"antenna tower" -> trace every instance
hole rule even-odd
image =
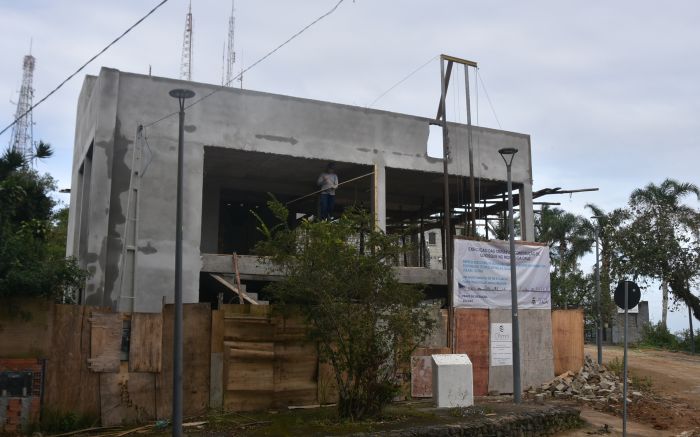
[[[232,7],[231,14],[229,18],[228,39],[226,59],[226,79],[224,85],[227,86],[232,86],[234,75],[234,64],[236,59],[236,55],[234,47],[235,18],[234,16],[235,8],[234,1],[232,0]]]
[[[180,78],[188,81],[192,81],[192,54],[193,50],[192,45],[192,41],[193,25],[191,7],[191,0],[190,2],[188,12],[186,16],[186,20],[183,41]]]
[[[28,112],[32,106],[34,93],[33,84],[33,75],[35,67],[35,59],[31,54],[31,47],[30,54],[23,57],[23,77],[15,114],[15,119],[19,119],[13,127],[10,142],[10,148],[21,153],[25,158],[30,159],[33,153],[33,119],[32,112]]]

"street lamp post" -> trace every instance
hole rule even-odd
[[[182,290],[182,245],[183,177],[183,148],[184,138],[185,100],[195,95],[194,91],[183,89],[174,89],[169,92],[170,96],[179,99],[179,127],[178,142],[176,220],[175,278],[174,301],[175,305],[173,359],[172,435],[176,437],[182,436],[183,409],[183,396],[182,392],[183,374],[183,313]]]
[[[499,151],[506,165],[507,171],[508,204],[509,216],[508,222],[510,255],[511,287],[512,323],[512,340],[513,362],[513,389],[514,403],[521,403],[521,397],[520,359],[519,338],[519,328],[516,267],[515,252],[513,199],[512,192],[511,164],[518,149],[514,148],[502,148]]]
[[[596,258],[595,281],[597,300],[597,332],[596,336],[597,352],[597,361],[599,365],[602,365],[602,319],[601,300],[600,277],[600,268],[599,245],[600,234],[599,236],[600,221],[594,226],[594,231],[596,246]],[[599,219],[604,218],[601,216],[593,216],[592,219]]]

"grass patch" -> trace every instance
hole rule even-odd
[[[653,384],[652,380],[647,376],[641,377],[636,375],[628,369],[628,378],[630,381],[629,385],[631,389],[638,391],[651,392]],[[616,357],[605,365],[608,369],[608,370],[618,376],[621,380],[623,379],[624,363],[620,358]]]
[[[52,434],[61,433],[89,428],[98,426],[100,422],[100,418],[96,416],[77,414],[73,412],[65,412],[48,408],[43,408],[41,414],[41,420],[29,423],[24,430],[26,434],[31,434],[38,432]]]

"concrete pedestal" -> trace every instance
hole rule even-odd
[[[438,408],[455,407],[464,407],[474,405],[473,384],[473,370],[471,361],[467,354],[440,354],[432,356],[433,398]]]

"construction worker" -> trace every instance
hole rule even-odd
[[[320,200],[320,220],[331,220],[335,201],[335,191],[338,186],[338,177],[335,171],[335,163],[331,162],[326,167],[325,171],[321,173],[317,180],[317,185],[320,186],[321,191]]]

